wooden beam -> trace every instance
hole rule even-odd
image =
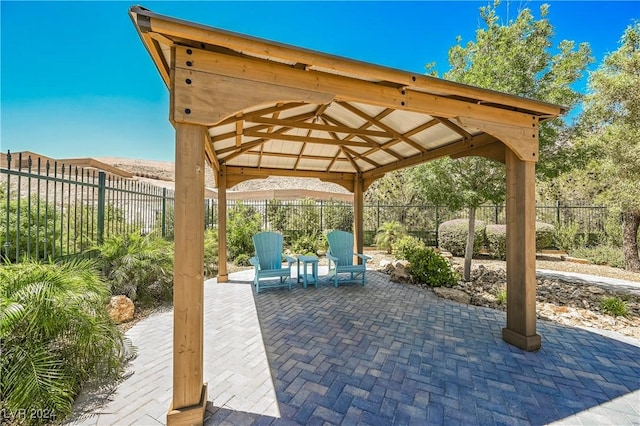
[[[254,117],[246,119],[249,122],[263,124],[270,124],[275,126],[296,127],[294,128],[306,129],[329,132],[343,133],[354,136],[363,135],[365,136],[390,138],[394,136],[386,131],[381,131],[362,129],[353,128],[345,126],[339,126],[293,121],[289,119],[281,119],[277,120],[264,117]]]
[[[176,123],[175,174],[175,202],[174,233],[175,237],[174,268],[173,397],[167,420],[170,425],[183,424],[185,418],[192,418],[195,412],[202,424],[205,406],[201,406],[203,393],[207,394],[203,382],[204,277],[203,272],[204,238],[204,146],[206,129],[201,126]]]
[[[362,173],[365,179],[376,178],[381,176],[391,171],[400,169],[419,164],[423,162],[438,158],[457,154],[473,148],[483,146],[495,142],[496,138],[487,134],[482,134],[474,136],[472,140],[461,140],[442,147],[431,150],[394,162],[373,170]]]
[[[503,339],[507,342],[527,351],[533,351],[541,348],[541,337],[536,332],[536,261],[535,228],[536,213],[535,200],[535,163],[530,161],[523,161],[512,150],[506,150],[507,197],[506,202],[507,246],[507,324],[502,333]]]
[[[236,132],[234,131],[223,133],[212,137],[212,141],[215,143],[229,139],[235,137]],[[313,112],[306,113],[295,116],[288,119],[296,121],[304,120],[308,119],[314,116]],[[251,127],[247,129],[256,131],[263,130],[267,129],[267,131],[274,126],[268,125],[259,125]],[[288,127],[287,130],[293,129]],[[215,128],[215,126],[211,128]]]
[[[439,117],[433,116],[433,118],[439,122],[441,124],[447,127],[464,138],[469,140],[472,136],[471,134],[461,127],[452,122],[448,119],[443,117]]]
[[[288,103],[280,103],[276,106],[265,108],[250,112],[241,114],[225,119],[211,127],[211,128],[233,123],[239,120],[243,120],[256,116],[261,116],[271,114],[280,111],[284,111],[302,106],[307,104],[301,102],[292,102]]]
[[[275,135],[275,132],[271,134],[248,129],[244,131],[246,136],[261,138],[267,140],[283,140],[304,143],[314,143],[326,145],[348,146],[369,148],[373,145],[365,142],[347,141],[324,138],[301,136],[282,133]]]
[[[251,176],[250,179],[262,178],[266,178],[270,176],[308,177],[313,178],[318,178],[324,180],[348,180],[353,181],[353,173],[328,172],[314,171],[297,171],[285,169],[265,168],[256,169],[248,167],[226,166],[228,176]]]
[[[449,155],[453,159],[471,156],[476,156],[483,157],[503,163],[505,163],[505,146],[503,142],[498,141],[493,143],[479,147],[471,148],[461,153]]]
[[[522,125],[531,122],[530,115],[509,110],[407,89],[402,90],[382,84],[311,70],[301,70],[282,64],[179,46],[176,49],[175,82],[176,101],[173,109],[178,115],[175,120],[202,120],[215,123],[229,116],[252,106],[276,102],[299,101],[322,104],[335,100],[346,102],[357,102],[451,118],[461,115],[483,120]],[[184,102],[181,96],[195,89],[200,95],[196,102]],[[188,116],[182,113],[187,107],[193,112]],[[192,79],[192,85],[184,84],[185,79]]]
[[[364,180],[361,174],[357,174],[354,178],[354,248],[356,253],[363,253],[364,241],[364,231],[363,223],[364,217],[363,213],[364,199]],[[357,258],[357,263],[362,263],[361,259]]]
[[[455,95],[468,98],[474,102],[488,102],[538,113],[556,116],[561,114],[567,110],[559,106],[453,82],[417,73],[411,73],[381,66],[344,58],[235,33],[195,24],[186,23],[133,6],[130,13],[140,32],[154,31],[169,37],[179,37],[260,56],[266,55],[289,62],[307,64],[307,69],[322,68],[371,80],[392,82],[402,87],[414,87],[423,91],[448,95]]]
[[[228,176],[228,171],[226,166],[222,165],[219,172],[218,183],[218,260],[219,258],[218,269],[217,283],[223,283],[228,281],[227,262],[227,198]]]
[[[520,125],[501,123],[490,120],[479,120],[475,118],[461,116],[456,119],[466,127],[470,127],[490,134],[499,139],[523,161],[538,161],[539,153],[539,119],[535,116],[530,116],[528,122],[524,125]]]
[[[406,143],[411,146],[415,149],[421,152],[427,151],[426,149],[401,133],[379,121],[370,116],[347,102],[338,102],[338,106],[339,105],[354,114],[370,122],[375,126],[387,131],[392,134],[394,138]]]

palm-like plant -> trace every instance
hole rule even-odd
[[[126,295],[134,301],[138,301],[144,304],[153,304],[157,302],[168,301],[172,300],[173,258],[173,246],[171,242],[149,235],[143,235],[135,232],[125,235],[117,235],[106,238],[103,244],[96,247],[99,253],[98,260],[99,266],[112,286],[112,293]]]
[[[390,254],[392,250],[393,244],[401,238],[407,235],[403,226],[399,222],[395,221],[390,221],[382,224],[378,230],[375,238],[375,242],[378,248],[385,250]]]
[[[0,339],[2,343],[2,356],[0,360],[0,403],[10,416],[21,410],[54,413],[60,420],[70,414],[73,400],[83,382],[89,378],[115,378],[119,374],[123,359],[123,337],[108,316],[105,307],[109,294],[107,286],[99,277],[94,262],[85,259],[56,264],[41,264],[31,261],[0,267]]]

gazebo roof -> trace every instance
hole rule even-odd
[[[172,93],[171,121],[204,125],[208,128],[207,159],[217,171],[224,165],[231,178],[230,186],[243,180],[274,175],[315,177],[334,182],[349,182],[357,175],[370,182],[388,172],[443,156],[483,155],[503,159],[503,146],[495,136],[482,131],[479,122],[494,122],[520,130],[532,126],[537,147],[537,122],[563,113],[566,109],[551,104],[312,51],[192,23],[156,14],[138,6],[130,8],[130,15],[163,80]],[[531,153],[512,148],[523,160],[537,161],[537,150]]]

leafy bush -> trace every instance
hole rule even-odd
[[[458,274],[453,270],[449,261],[443,257],[432,248],[426,248],[418,247],[408,253],[407,259],[409,263],[409,271],[414,281],[421,283],[425,283],[433,287],[442,287],[440,286],[451,287],[456,285],[459,278]]]
[[[536,230],[536,250],[547,249],[553,247],[554,245],[555,227],[550,224],[542,222],[536,222],[535,226]]]
[[[99,380],[114,379],[120,375],[123,358],[123,338],[104,308],[110,296],[107,286],[99,277],[94,262],[85,259],[56,264],[41,264],[31,261],[3,266],[0,270],[0,337],[2,343],[2,355],[0,359],[0,406],[7,411],[2,413],[10,418],[20,412],[33,412],[46,411],[56,414],[58,422],[71,413],[73,400],[79,391],[82,383],[90,378]],[[40,420],[26,418],[27,423],[35,423]]]
[[[142,236],[138,232],[125,235],[108,236],[102,245],[95,246],[98,253],[98,265],[111,284],[113,295],[123,294],[142,305],[153,305],[164,302],[171,302],[173,293],[173,243],[150,235]]]
[[[270,228],[277,231],[284,232],[286,227],[287,219],[290,210],[289,206],[283,204],[282,201],[276,199],[272,199],[267,202],[266,213],[267,219],[269,223]]]
[[[468,231],[468,219],[456,219],[451,221],[443,222],[438,229],[438,241],[441,248],[450,252],[455,256],[464,256],[467,241]],[[485,231],[486,225],[485,221],[475,220],[475,234],[473,252],[474,256],[478,254],[485,243]]]
[[[346,203],[333,200],[330,200],[323,203],[323,220],[325,229],[337,230],[341,230],[349,232],[353,231],[354,217],[352,205]]]
[[[487,244],[487,248],[489,255],[493,258],[504,260],[506,259],[506,225],[487,225],[485,232]]]
[[[586,259],[597,265],[606,265],[622,269],[625,269],[625,263],[624,254],[621,248],[608,246],[598,246],[594,247],[584,247],[578,248],[569,252],[571,256]]]
[[[291,245],[291,252],[295,254],[302,255],[315,254],[319,247],[319,238],[315,236],[309,235],[303,235],[295,240]]]
[[[498,305],[504,305],[507,301],[507,290],[505,289],[500,289],[497,294],[496,297],[496,301]]]
[[[250,266],[250,257],[247,253],[242,253],[235,257],[233,261],[236,266]]]
[[[294,231],[291,235],[295,235],[294,240],[302,235],[309,235],[316,236],[320,234],[320,225],[319,208],[314,199],[303,199],[298,206],[290,211],[289,230]]]
[[[558,248],[566,251],[570,251],[579,247],[586,247],[586,237],[580,233],[580,227],[578,223],[571,223],[569,224],[561,225],[555,228],[554,239],[554,245]]]
[[[394,243],[392,248],[392,252],[396,258],[401,259],[408,260],[409,255],[416,249],[425,249],[426,247],[425,243],[421,240],[415,237],[411,236],[404,236]]]
[[[253,207],[245,205],[239,200],[229,212],[229,216],[227,232],[227,245],[230,259],[236,259],[243,254],[250,258],[254,252],[254,247],[252,237],[261,230],[262,216]]]
[[[205,277],[213,277],[217,275],[218,271],[219,257],[218,234],[218,229],[206,229],[204,235],[204,271]]]
[[[2,214],[0,218],[0,256],[11,262],[15,262],[23,257],[35,259],[44,259],[60,253],[60,247],[54,247],[55,242],[60,240],[60,213],[52,203],[47,204],[36,197],[20,199],[20,223],[18,223],[18,200],[11,200],[7,206],[6,198],[0,197],[0,210]],[[8,227],[8,241],[7,238],[7,212],[9,216]],[[27,209],[30,201],[31,209]],[[20,252],[16,258],[16,251]]]
[[[626,302],[617,297],[608,297],[600,300],[600,308],[603,312],[612,316],[628,316],[628,308]]]
[[[378,230],[375,238],[375,242],[378,248],[386,251],[391,254],[393,245],[401,238],[407,234],[404,228],[399,222],[395,221],[390,221],[382,224]]]

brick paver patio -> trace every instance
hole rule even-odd
[[[245,425],[250,424],[545,424],[640,424],[640,342],[611,334],[562,326],[544,320],[537,323],[544,342],[541,350],[532,354],[509,345],[500,338],[506,315],[500,311],[460,304],[436,297],[432,292],[389,282],[387,275],[368,271],[368,286],[353,285],[335,288],[325,281],[318,287],[269,290],[254,296],[251,286],[252,271],[232,274],[228,284],[218,284],[212,279],[205,284],[205,381],[209,381],[209,407],[205,424]],[[73,424],[163,424],[171,396],[171,311],[152,316],[132,328],[128,334],[138,348],[138,356],[131,364],[129,375],[102,404],[96,395],[87,395],[94,406],[78,407],[79,416]]]

